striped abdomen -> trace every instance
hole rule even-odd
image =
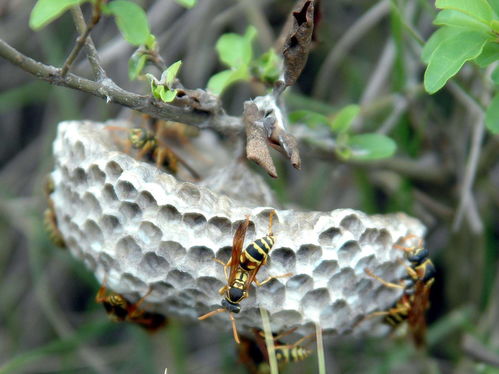
[[[245,270],[249,271],[254,269],[262,263],[265,264],[267,260],[268,254],[274,244],[275,240],[272,235],[268,235],[249,244],[244,251],[240,254],[240,266]]]
[[[311,353],[311,351],[305,348],[300,346],[296,346],[292,348],[282,347],[276,346],[275,351],[276,359],[279,364],[286,364],[292,362],[296,362],[301,361],[308,357]]]
[[[411,301],[412,295],[403,295],[401,299],[394,305],[393,309],[398,309],[398,311],[388,314],[384,319],[385,322],[393,327],[396,327],[408,319],[408,315],[411,308]]]

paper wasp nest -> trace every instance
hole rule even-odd
[[[51,174],[55,184],[53,199],[59,228],[72,255],[82,260],[101,282],[107,276],[107,287],[133,301],[153,288],[143,305],[144,309],[162,313],[169,317],[193,319],[220,306],[221,297],[217,292],[226,282],[222,266],[214,261],[213,257],[226,261],[230,255],[233,236],[238,224],[250,213],[251,221],[244,245],[267,234],[270,206],[257,206],[255,201],[271,202],[271,193],[265,190],[263,181],[255,175],[237,180],[214,183],[224,176],[205,178],[205,184],[221,187],[241,196],[239,200],[191,183],[183,182],[147,163],[137,160],[120,150],[103,124],[75,121],[59,123],[57,138],[54,143],[55,169]],[[388,308],[400,297],[400,290],[388,289],[364,273],[366,267],[384,279],[395,280],[406,273],[400,262],[404,257],[403,251],[392,249],[393,244],[410,232],[423,237],[424,228],[420,222],[403,214],[369,216],[359,211],[344,209],[327,212],[306,212],[276,209],[273,229],[276,239],[268,264],[262,267],[256,278],[263,280],[268,276],[292,273],[290,277],[273,280],[260,288],[253,285],[249,289],[250,296],[241,303],[241,312],[236,317],[238,328],[261,327],[259,307],[267,308],[274,332],[298,326],[303,334],[318,322],[325,332],[340,333],[372,331],[374,320],[368,320],[353,328],[367,313]],[[230,328],[227,312],[201,322],[207,325],[218,323]],[[246,192],[243,187],[251,184],[254,192]]]

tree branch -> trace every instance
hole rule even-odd
[[[74,24],[80,36],[77,41],[77,44],[64,64],[61,75],[65,76],[64,69],[67,65],[68,70],[74,60],[83,46],[85,46],[87,57],[95,77],[97,81],[101,81],[107,78],[105,71],[102,66],[95,46],[90,36],[90,33],[93,28],[98,22],[100,18],[100,9],[94,9],[98,6],[97,4],[93,10],[92,18],[88,26],[86,24],[80,7],[78,6],[71,8]],[[69,59],[74,53],[73,61]],[[69,67],[68,65],[69,60]]]
[[[193,109],[192,107],[167,104],[148,95],[141,95],[127,91],[115,84],[111,79],[107,78],[100,82],[92,81],[70,73],[61,78],[59,68],[38,62],[22,54],[0,38],[0,56],[34,76],[55,85],[76,89],[104,99],[108,102],[113,102],[145,114],[150,115],[155,118],[179,122],[203,128],[211,128],[222,133],[238,133],[243,131],[243,126],[240,118],[226,115],[221,111],[214,113]]]

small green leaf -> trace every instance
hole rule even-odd
[[[171,87],[173,83],[182,64],[182,63],[181,59],[168,67],[162,74],[160,81],[166,85],[167,87]]]
[[[176,2],[185,7],[190,9],[191,8],[195,6],[197,2],[197,0],[176,0]]]
[[[472,31],[463,31],[441,42],[431,55],[427,68],[424,75],[424,84],[426,91],[432,94],[436,92],[444,86],[446,82],[458,72],[465,62],[476,58],[482,51],[484,46],[490,37],[488,34]]]
[[[434,21],[434,25],[445,26],[450,26],[460,28],[464,28],[477,31],[484,32],[490,32],[490,27],[474,18],[463,13],[458,11],[449,9],[444,10],[440,11]]]
[[[351,158],[359,160],[375,160],[390,157],[396,152],[396,143],[390,138],[384,135],[372,133],[373,134],[361,134],[350,137],[347,144],[351,150]]]
[[[254,69],[253,67],[254,74],[260,81],[271,84],[275,82],[279,77],[282,71],[282,61],[273,48],[271,49],[259,57],[254,63]]]
[[[461,33],[463,30],[453,27],[449,27],[445,26],[440,28],[432,34],[426,43],[423,48],[421,57],[423,62],[428,65],[430,58],[434,51],[443,41],[448,39],[452,37],[457,34]]]
[[[499,134],[499,93],[497,93],[490,103],[487,109],[485,117],[485,122],[488,129],[494,134]]]
[[[237,81],[246,80],[250,78],[247,67],[243,65],[240,69],[232,70],[226,70],[218,73],[212,76],[208,82],[207,86],[208,90],[217,95],[220,95],[228,86]]]
[[[152,34],[149,34],[149,35],[145,43],[145,46],[150,50],[155,50],[157,45],[156,41],[156,37]]]
[[[162,85],[156,85],[154,89],[153,90],[153,95],[155,98],[162,99],[163,96],[165,91],[165,87]]]
[[[252,58],[252,41],[256,35],[256,30],[253,26],[249,26],[244,36],[232,33],[223,34],[218,40],[216,44],[216,49],[222,62],[231,67],[236,68],[240,67],[242,65],[248,65]]]
[[[459,11],[480,21],[480,22],[488,24],[488,22],[492,20],[494,16],[494,13],[489,3],[485,0],[436,0],[435,7],[442,9],[451,9]]]
[[[342,133],[346,133],[350,127],[351,124],[360,111],[360,106],[353,104],[345,107],[337,113],[329,123],[329,125],[332,131],[339,134]]]
[[[147,17],[143,9],[135,3],[124,0],[115,0],[107,4],[106,10],[111,14],[114,15],[117,26],[125,39],[130,43],[137,46],[144,44],[148,41],[150,33]]]
[[[494,70],[491,75],[491,78],[496,85],[499,85],[499,64]]]
[[[476,58],[475,58],[474,62],[478,64],[482,68],[487,66],[494,62],[499,60],[499,43],[492,42],[488,42],[484,47],[481,54]]]
[[[499,34],[499,20],[492,20],[490,23],[490,27],[491,27],[493,32],[497,34]]]
[[[40,29],[60,16],[67,10],[72,7],[80,4],[90,0],[38,0],[31,12],[29,22],[29,26],[34,30]]]
[[[147,56],[143,54],[143,52],[138,50],[133,53],[128,62],[128,75],[130,80],[133,80],[137,78],[141,73],[144,67],[147,60]]]
[[[298,123],[298,122],[307,124],[308,126],[313,128],[319,126],[328,125],[328,118],[324,115],[312,111],[306,110],[301,110],[292,112],[288,116],[290,123]]]
[[[177,93],[177,90],[163,90],[160,95],[161,100],[168,103],[173,101],[176,97]],[[163,85],[162,87],[164,87]]]

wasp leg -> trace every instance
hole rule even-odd
[[[96,295],[95,300],[97,303],[101,303],[105,301],[106,299],[106,291],[107,289],[105,285],[101,285],[101,286],[98,291]]]
[[[225,263],[220,260],[216,258],[213,258],[213,260],[220,264],[224,267],[224,273],[227,280],[229,279],[228,272],[227,274],[227,269],[230,265],[231,258],[227,263]]]
[[[314,334],[316,333],[312,333],[310,334],[305,336],[296,341],[295,343],[286,345],[279,345],[275,347],[278,348],[286,348],[290,349],[294,348],[302,343],[306,340],[311,338],[316,335]]]
[[[259,282],[255,277],[254,281],[256,285],[260,287],[265,284],[272,280],[273,279],[288,277],[293,275],[293,273],[287,273],[285,274],[284,274],[276,276],[271,276],[264,280],[265,281]]]
[[[234,338],[237,344],[240,344],[240,341],[237,330],[235,319],[232,313],[230,311],[229,315],[232,323],[233,333]]]
[[[414,234],[408,234],[401,239],[401,242],[407,242],[405,241],[415,238],[419,239],[418,240],[418,242],[416,246],[412,247],[407,247],[402,245],[396,244],[393,245],[394,248],[402,250],[406,252],[410,252],[416,248],[420,248],[421,247],[423,242],[421,238]]]
[[[405,288],[404,285],[388,282],[383,279],[372,273],[369,269],[365,268],[364,270],[366,274],[373,278],[377,280],[387,287],[392,288],[398,288],[403,289]]]

